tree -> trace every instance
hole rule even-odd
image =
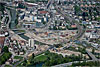
[[[86,56],[84,56],[84,60],[86,60]]]
[[[46,23],[44,20],[43,24],[45,25]]]
[[[95,53],[95,49],[93,47],[92,51],[93,55]]]
[[[21,3],[19,3],[18,6],[18,8],[25,8],[25,6]]]
[[[33,60],[35,56],[33,52],[32,56]]]
[[[0,3],[0,12],[1,10],[4,15],[4,11],[5,9],[4,4]]]
[[[75,12],[75,14],[79,14],[81,11],[80,7],[76,5],[74,6]]]
[[[4,52],[9,52],[8,47],[6,45],[3,49]]]

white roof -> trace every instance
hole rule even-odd
[[[28,3],[26,4],[32,5],[36,5],[37,6],[39,4],[33,3]]]
[[[6,35],[4,34],[0,34],[1,37],[2,35],[2,37]]]

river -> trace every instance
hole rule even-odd
[[[10,14],[11,12],[11,18],[10,29],[16,29],[16,22],[15,24],[16,16],[16,10],[12,9],[11,10]],[[28,37],[23,34],[19,34],[19,36],[28,41],[29,37]],[[18,32],[18,30],[15,31],[13,30],[16,34],[19,33],[21,32]]]

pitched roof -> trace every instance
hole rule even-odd
[[[0,46],[4,45],[5,37],[6,36],[0,36]]]
[[[41,14],[46,14],[48,12],[46,11],[40,11]]]

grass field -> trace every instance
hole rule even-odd
[[[38,56],[37,56],[33,59],[38,59],[39,61],[43,61],[47,60],[47,56],[45,55],[40,55]]]
[[[22,59],[24,57],[18,56],[14,56],[14,59]]]
[[[9,65],[8,65],[3,66],[6,67],[13,67]]]

